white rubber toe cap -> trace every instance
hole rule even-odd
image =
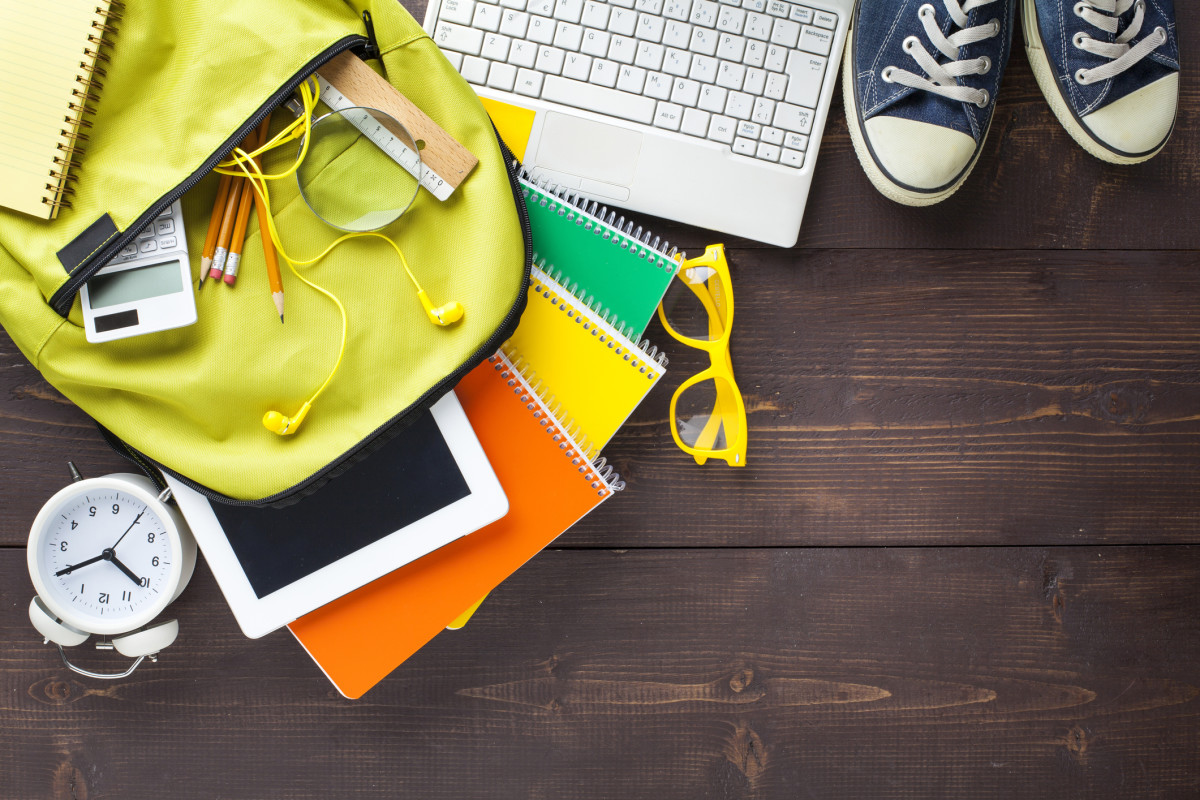
[[[1172,129],[1178,101],[1178,73],[1173,73],[1107,105],[1081,119],[1095,138],[1112,149],[1127,154],[1140,154],[1156,150],[1164,144]]]
[[[893,180],[919,190],[936,190],[951,184],[972,161],[976,148],[976,142],[971,136],[951,129],[924,122],[889,116],[876,116],[866,121],[864,127],[867,139],[879,165]]]

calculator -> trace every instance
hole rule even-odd
[[[180,201],[176,200],[144,229],[134,242],[127,244],[118,255],[98,271],[82,286],[80,291],[86,339],[93,344],[181,327],[195,323],[197,316],[190,264],[182,220]]]

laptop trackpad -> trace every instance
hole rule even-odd
[[[628,129],[553,112],[546,112],[535,163],[538,167],[626,187],[633,183],[642,143],[642,134]]]

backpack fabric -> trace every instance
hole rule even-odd
[[[478,99],[413,18],[394,0],[244,0],[233,5],[174,0],[170,3],[129,3],[113,41],[71,207],[49,222],[0,208],[0,323],[47,380],[116,437],[134,459],[153,461],[215,499],[260,504],[285,502],[315,487],[403,427],[510,336],[524,306],[531,254],[526,212],[508,154]],[[381,231],[397,242],[435,305],[456,299],[466,308],[462,322],[444,329],[430,324],[390,246],[372,237],[345,242],[303,274],[340,297],[349,317],[344,363],[295,436],[278,436],[260,424],[266,410],[295,413],[333,368],[340,340],[341,318],[332,302],[295,280],[281,262],[287,309],[282,326],[270,298],[258,229],[253,213],[236,287],[206,283],[196,295],[198,322],[188,327],[93,345],[85,340],[77,288],[179,197],[195,279],[219,178],[210,170],[304,79],[345,49],[357,53],[479,159],[479,165],[445,203],[423,190],[403,218]],[[316,255],[341,234],[310,214],[294,180],[271,181],[271,207],[283,246],[297,259]],[[329,164],[314,177],[350,192],[373,181],[345,157]],[[265,171],[280,172],[294,160],[295,150],[281,147],[266,158]],[[273,117],[273,132],[292,120],[283,109]]]

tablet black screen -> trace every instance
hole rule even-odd
[[[469,488],[430,412],[426,411],[404,431],[308,497],[282,509],[241,507],[212,503],[213,509],[257,597],[263,597],[469,495]]]

